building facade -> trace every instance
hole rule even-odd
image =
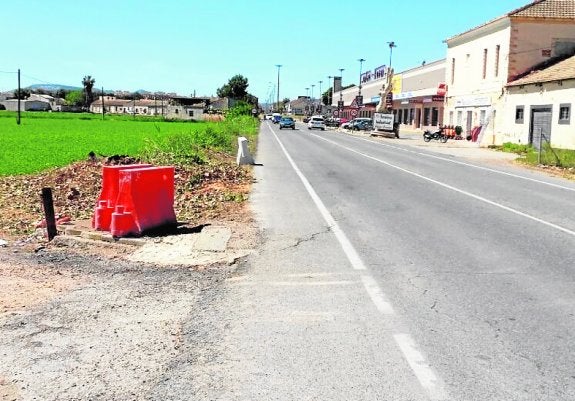
[[[569,54],[575,50],[575,0],[537,0],[525,6],[487,23],[447,39],[446,76],[445,80],[448,88],[444,119],[446,124],[462,126],[465,136],[478,128],[482,131],[478,139],[482,145],[501,144],[505,136],[504,123],[505,90],[507,83],[529,72],[534,66],[551,58]]]
[[[418,130],[435,129],[444,124],[443,121],[445,86],[444,82],[445,76],[445,60],[440,60],[430,63],[425,63],[421,66],[402,72],[393,82],[393,108],[401,128],[405,128]]]
[[[556,148],[575,149],[575,123],[572,117],[572,107],[575,103],[575,55],[553,65],[511,82],[507,86],[504,98],[504,118],[502,122],[502,141],[523,144],[529,144],[537,148],[547,143]]]
[[[439,60],[434,62],[394,74],[392,81],[393,111],[401,128],[421,130],[428,129],[434,129],[443,124],[444,94],[445,60]],[[360,108],[356,99],[360,93],[359,84],[343,90],[334,92],[332,105],[336,106],[340,100],[344,103],[343,117],[349,119],[360,117],[372,118],[380,101],[380,94],[387,81],[387,66],[382,66],[362,74],[361,96],[363,102]]]

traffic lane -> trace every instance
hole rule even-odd
[[[434,187],[411,176],[398,177],[395,171],[385,171],[376,163],[352,157],[337,147],[319,146],[304,136],[308,141],[297,146],[301,153],[302,165],[311,182],[358,249],[370,269],[376,272],[387,295],[406,318],[416,337],[435,362],[447,367],[442,372],[462,395],[468,396],[465,389],[477,389],[478,393],[510,394],[517,398],[526,387],[535,394],[545,395],[550,392],[560,399],[570,399],[570,379],[563,374],[565,366],[573,366],[568,340],[573,332],[573,292],[572,281],[573,242],[570,237],[469,199],[446,196],[444,188]]]
[[[315,133],[327,142],[334,142],[352,152],[358,152],[368,157],[372,157],[383,164],[423,176],[427,179],[436,181],[456,190],[481,199],[486,202],[492,202],[503,208],[510,208],[513,212],[522,213],[539,220],[543,224],[550,224],[575,232],[575,217],[570,211],[575,199],[575,183],[520,169],[501,169],[475,162],[471,163],[427,152],[416,151],[395,145],[388,145],[377,141],[343,135],[324,135]]]
[[[257,183],[254,187],[252,201],[265,229],[266,240],[256,256],[250,259],[248,267],[231,282],[230,304],[224,309],[231,311],[233,318],[228,318],[224,371],[234,372],[231,393],[244,399],[323,399],[344,400],[362,398],[428,401],[429,397],[418,383],[396,342],[393,318],[382,319],[365,290],[365,274],[354,270],[336,242],[332,231],[319,221],[321,215],[300,182],[294,179],[294,170],[281,152],[280,146],[271,136],[271,127],[261,127],[257,160],[264,165],[256,170]],[[276,131],[277,135],[285,138],[294,137],[291,132]]]

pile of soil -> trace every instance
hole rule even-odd
[[[52,188],[55,212],[60,221],[91,219],[101,189],[101,173],[103,165],[133,164],[139,161],[127,156],[100,157],[90,154],[87,159],[68,166],[30,175],[20,176],[0,177],[0,239],[11,240],[26,238],[33,234],[43,215],[42,205],[40,196],[42,188],[48,187]],[[237,166],[234,159],[227,155],[218,155],[215,162],[184,166],[176,166],[175,175],[175,202],[174,207],[178,220],[193,225],[199,225],[210,220],[231,221],[250,220],[244,210],[250,189],[252,180],[251,170]]]

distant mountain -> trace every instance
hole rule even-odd
[[[34,90],[39,90],[39,89],[52,92],[53,91],[63,90],[70,91],[81,90],[84,88],[80,87],[76,87],[67,85],[55,84],[35,84],[28,86],[27,89]]]

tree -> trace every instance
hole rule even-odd
[[[93,99],[93,95],[92,90],[96,80],[89,75],[83,77],[82,83],[84,88],[85,102],[85,106],[88,108]]]
[[[217,92],[218,97],[227,97],[239,100],[244,100],[248,94],[247,87],[249,86],[247,78],[243,77],[244,76],[238,74],[229,79],[228,83],[219,88]]]
[[[72,106],[81,106],[84,102],[85,98],[84,94],[82,90],[78,90],[76,91],[72,91],[66,94],[65,98],[67,105]]]
[[[24,100],[28,98],[29,97],[31,93],[29,89],[24,88],[20,88],[20,95],[18,98],[18,90],[14,90],[13,94],[13,98],[16,99],[20,98],[20,100]]]
[[[67,91],[63,89],[58,89],[55,94],[55,97],[60,98],[65,98],[67,94],[70,91]]]
[[[330,86],[321,96],[321,98],[322,104],[327,105],[331,105],[332,103],[332,89]]]

